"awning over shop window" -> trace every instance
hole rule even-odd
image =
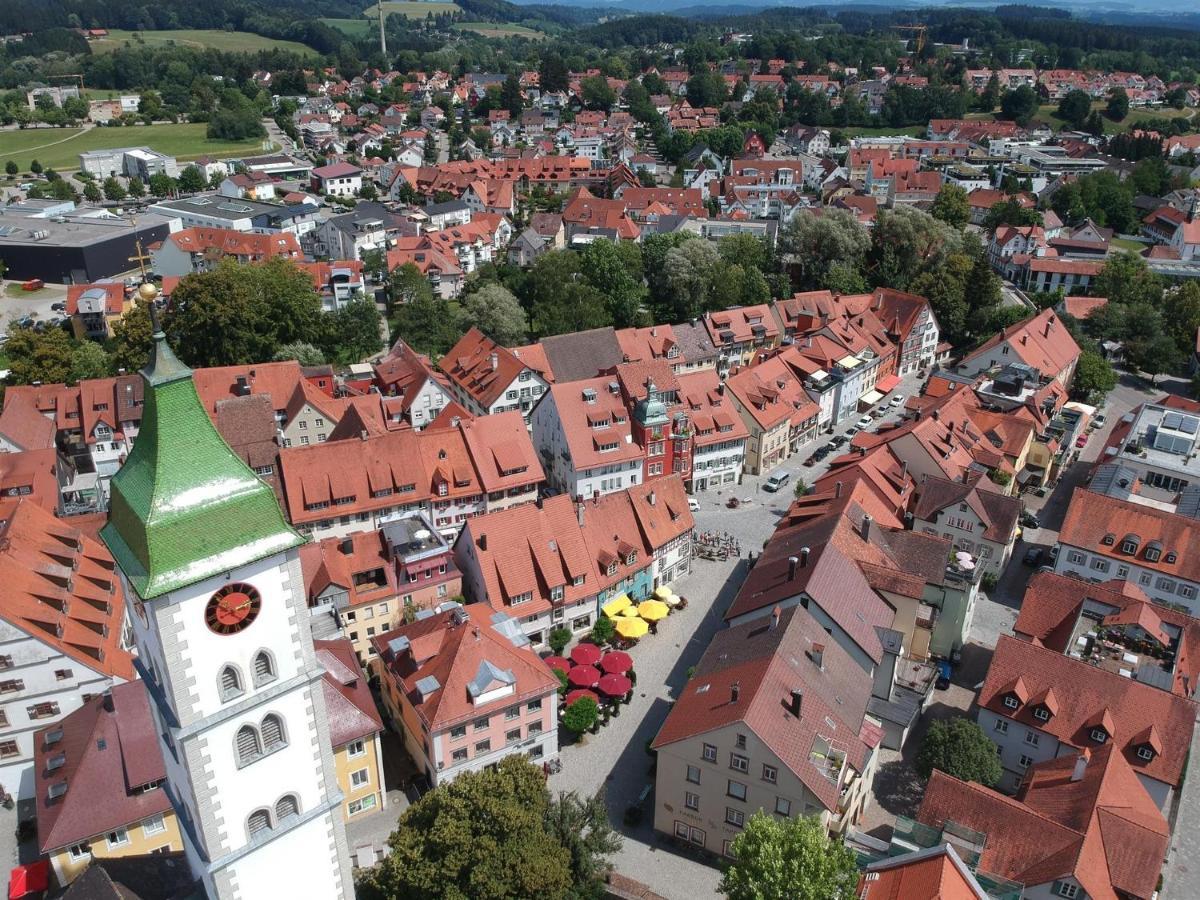
[[[875,390],[883,394],[887,394],[898,386],[901,380],[899,376],[895,374],[890,374],[878,379],[875,386]]]
[[[883,395],[878,390],[872,390],[861,397],[859,401],[860,405],[865,406],[871,406],[879,402],[883,399]]]

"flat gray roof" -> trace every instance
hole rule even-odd
[[[141,233],[157,227],[169,226],[169,219],[153,213],[142,213],[138,215],[135,229],[128,219],[87,217],[70,214],[52,218],[31,218],[27,216],[12,215],[0,208],[0,245],[23,246],[32,244],[69,247],[90,245],[113,239],[123,233]],[[36,233],[45,235],[35,238]]]

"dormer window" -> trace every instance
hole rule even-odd
[[[1137,750],[1137,755],[1139,759],[1146,761],[1152,761],[1155,757],[1155,753],[1153,749],[1147,745],[1140,745]]]
[[[630,551],[626,556],[624,562],[625,565],[632,565],[636,563],[637,559],[637,555],[636,551]]]
[[[1145,559],[1149,562],[1158,562],[1161,555],[1161,548],[1153,543],[1147,547],[1145,553]]]
[[[1115,536],[1110,533],[1105,535],[1102,539],[1101,544],[1108,546],[1113,546],[1115,543]],[[1126,552],[1132,552],[1131,550]]]
[[[1169,552],[1165,555],[1164,562],[1168,564],[1172,564],[1176,563],[1177,559],[1177,554],[1173,552]]]
[[[1100,728],[1093,728],[1090,733],[1090,738],[1097,743],[1102,744],[1106,742],[1108,738],[1108,735],[1106,731]]]
[[[617,572],[617,563],[618,562],[614,561],[609,564],[606,573],[609,576],[615,576]]]
[[[1137,553],[1139,543],[1136,539],[1127,537],[1122,542],[1120,548],[1121,552],[1132,555]]]
[[[1012,709],[1016,709],[1020,706],[1019,701],[1016,696],[1010,694],[1005,696],[1003,702],[1006,707]]]
[[[1048,721],[1050,717],[1050,711],[1044,706],[1039,706],[1034,711],[1034,717],[1041,721]]]

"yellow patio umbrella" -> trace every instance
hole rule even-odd
[[[608,618],[613,618],[632,606],[632,602],[627,594],[623,593],[603,606],[602,611]]]
[[[666,617],[669,613],[669,608],[666,604],[659,600],[646,600],[639,604],[638,609],[639,616],[649,622],[657,621]]]
[[[672,596],[672,591],[670,587],[666,585],[658,586],[654,591],[654,597],[665,602]]]
[[[649,627],[645,621],[639,618],[628,618],[622,617],[616,624],[616,630],[622,637],[630,639],[639,638],[645,635],[648,631]]]
[[[630,618],[638,618],[639,616],[638,607],[633,605],[632,604],[622,611],[622,616]]]

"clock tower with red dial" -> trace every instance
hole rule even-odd
[[[321,677],[323,669],[315,658],[299,561],[301,538],[285,521],[273,493],[222,440],[199,401],[189,369],[175,357],[157,328],[153,361],[142,373],[146,386],[142,425],[131,455],[111,482],[111,518],[102,532],[137,612],[132,621],[139,674],[147,687],[167,773],[164,787],[176,812],[189,865],[209,898],[289,897],[349,900],[354,894]]]

